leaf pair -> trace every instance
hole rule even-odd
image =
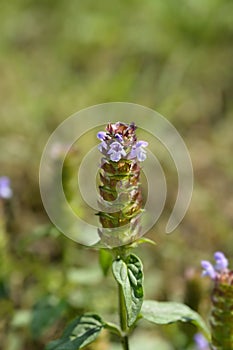
[[[210,333],[205,323],[198,313],[194,311],[184,304],[173,302],[160,302],[149,300],[143,302],[143,269],[141,261],[136,255],[130,254],[124,259],[120,258],[114,261],[112,265],[113,275],[120,286],[122,290],[124,298],[127,315],[127,326],[132,327],[138,318],[143,318],[155,324],[170,324],[178,321],[191,323],[197,326],[210,342]],[[121,337],[123,336],[122,331],[114,324],[104,322],[97,314],[84,314],[73,321],[65,330],[61,338],[52,342],[47,345],[46,350],[77,350],[82,348],[94,341],[98,336],[102,329],[105,328]],[[109,266],[110,262],[107,258],[106,266]]]
[[[122,288],[125,300],[125,303],[127,311],[127,322],[129,327],[133,325],[137,318],[143,318],[155,324],[168,324],[180,321],[181,322],[186,322],[191,323],[198,327],[208,340],[210,341],[210,333],[205,323],[199,314],[184,304],[175,302],[161,302],[150,300],[143,301],[143,270],[142,264],[138,257],[132,254],[131,254],[124,260],[120,259],[113,262],[113,273],[115,278]]]

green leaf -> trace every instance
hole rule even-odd
[[[121,259],[114,261],[112,267],[114,276],[116,280],[121,286],[123,291],[127,313],[127,323],[129,327],[135,322],[140,311],[142,305],[143,299],[143,270],[142,263],[136,255],[130,254],[124,261]]]
[[[143,238],[145,237],[138,239],[132,243],[130,244],[129,245],[130,248],[136,248],[140,245],[146,243],[153,245],[157,245],[155,244],[157,243],[152,240],[148,238]]]
[[[32,334],[34,338],[39,338],[43,332],[57,321],[61,317],[65,310],[67,306],[66,302],[62,300],[59,300],[51,296],[46,296],[37,302],[34,306],[31,315],[30,329]]]
[[[112,255],[108,250],[104,249],[100,249],[99,254],[99,262],[104,275],[105,276],[107,275],[110,267],[112,263]]]
[[[194,311],[186,305],[181,303],[173,302],[160,302],[151,300],[147,300],[143,302],[141,310],[141,316],[145,319],[153,323],[158,324],[168,324],[173,323],[178,321],[185,322],[189,322],[197,326],[201,330],[208,340],[210,340],[210,333],[204,321],[198,313]]]
[[[104,328],[106,329],[110,332],[119,336],[120,337],[122,337],[122,333],[119,327],[116,325],[110,322],[104,322]]]
[[[98,336],[104,325],[101,318],[97,315],[93,314],[85,314],[80,316],[71,322],[66,329],[65,329],[61,338],[57,340],[51,342],[47,345],[46,350],[76,350],[80,349],[94,341]]]

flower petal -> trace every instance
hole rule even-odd
[[[147,147],[148,146],[148,142],[141,140],[137,142],[136,145],[137,149],[139,147]]]
[[[106,132],[102,131],[101,131],[97,133],[97,138],[103,141],[104,141],[106,136]]]
[[[121,153],[119,152],[113,152],[112,154],[111,152],[110,158],[112,161],[117,162],[121,159]]]
[[[140,161],[144,161],[145,160],[147,156],[146,157],[146,152],[142,149],[140,149],[137,153],[137,159]]]
[[[201,265],[203,269],[202,276],[208,276],[212,279],[215,279],[216,277],[216,272],[213,266],[209,261],[203,260],[202,262],[201,260]]]
[[[215,269],[220,272],[226,269],[227,269],[228,265],[228,260],[222,252],[216,252],[214,255],[215,260],[216,262]]]

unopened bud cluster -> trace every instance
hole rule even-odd
[[[109,123],[106,127],[106,131],[99,132],[97,136],[101,141],[98,147],[103,156],[101,160],[100,171],[100,184],[99,189],[100,195],[99,204],[101,209],[98,214],[103,228],[99,232],[101,239],[108,245],[122,245],[134,240],[140,235],[140,215],[142,211],[142,197],[140,183],[139,181],[141,168],[140,163],[146,159],[146,152],[145,148],[149,144],[144,141],[137,141],[136,132],[136,127],[134,123],[128,124],[118,122],[116,123]]]

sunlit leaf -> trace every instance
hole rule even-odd
[[[186,305],[181,303],[173,302],[161,302],[150,300],[145,300],[142,306],[140,315],[145,319],[153,323],[158,324],[168,324],[173,323],[178,321],[191,323],[197,326],[204,334],[210,340],[210,333],[204,321],[198,313],[194,311]]]
[[[141,308],[143,299],[143,270],[142,263],[136,255],[130,254],[124,261],[120,259],[113,262],[113,273],[115,278],[122,288],[124,296],[127,312],[127,320],[128,326],[131,326],[136,320]]]

